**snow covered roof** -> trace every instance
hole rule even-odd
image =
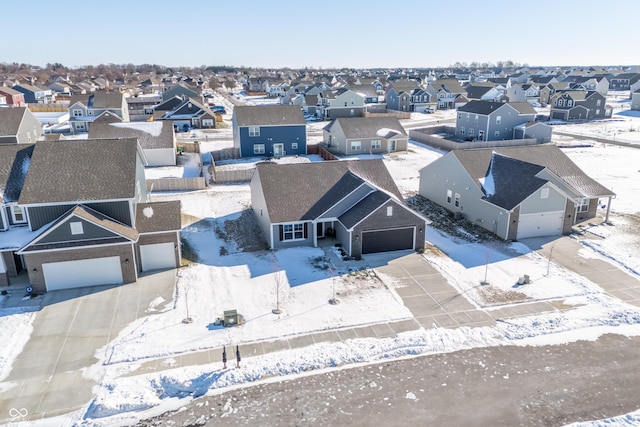
[[[142,149],[150,149],[173,148],[174,144],[173,124],[169,121],[155,121],[153,122],[129,122],[107,123],[94,123],[89,130],[89,138],[137,138]]]

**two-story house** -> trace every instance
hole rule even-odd
[[[148,203],[144,173],[144,158],[136,139],[41,141],[36,144],[16,145],[0,145],[0,180],[2,231],[2,262],[9,279],[25,269],[30,283],[36,293],[52,290],[95,285],[129,283],[137,280],[138,272],[161,268],[175,268],[180,262],[179,230],[180,226],[180,202]]]
[[[306,155],[306,123],[300,107],[296,105],[261,105],[259,106],[236,106],[233,112],[232,123],[234,147],[239,153],[240,157],[253,157],[257,156],[268,157],[278,157],[292,155]]]
[[[611,80],[609,88],[614,91],[626,91],[630,90],[631,86],[635,83],[640,80],[640,73],[622,73],[611,77]]]
[[[11,106],[18,107],[24,106],[26,105],[24,94],[21,92],[12,88],[5,86],[0,86],[0,95],[4,96],[6,100],[6,104]]]
[[[466,91],[461,86],[457,79],[437,79],[428,83],[426,90],[437,104],[437,109],[450,109],[459,107],[467,102]]]
[[[71,99],[69,107],[69,122],[72,133],[81,132],[87,132],[92,122],[99,116],[107,111],[119,117],[124,121],[129,121],[129,115],[126,101],[123,94],[118,92],[99,92],[83,95],[74,95]]]
[[[359,117],[363,115],[364,109],[364,98],[352,90],[346,88],[342,88],[337,90],[331,90],[323,91],[318,94],[318,103],[316,107],[316,116],[324,120],[328,120],[343,117]]]
[[[52,100],[52,93],[51,89],[47,88],[42,88],[27,84],[22,83],[20,84],[15,84],[12,88],[24,94],[24,98],[26,103],[32,103],[34,104],[39,103],[43,104],[46,103],[50,103]]]
[[[566,91],[556,94],[551,101],[550,118],[567,121],[578,120],[586,120],[608,118],[612,116],[612,107],[606,104],[606,98],[601,94],[595,91]]]
[[[532,137],[533,129],[527,129],[529,136],[518,134],[516,130],[519,126],[529,123],[535,123],[536,112],[528,102],[505,103],[474,100],[459,108],[457,114],[455,135],[459,138],[466,140],[493,141],[498,140],[527,138]],[[535,138],[542,142],[550,141],[552,128],[539,122],[541,127],[537,129]]]
[[[394,80],[388,84],[385,95],[386,109],[398,111],[412,111],[412,94],[415,89],[419,88],[418,82],[414,80],[404,79],[400,80]]]
[[[43,128],[40,122],[28,108],[24,107],[17,107],[13,108],[0,108],[0,144],[23,144],[34,143],[43,135]]]

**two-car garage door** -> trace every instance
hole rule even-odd
[[[362,233],[362,254],[400,250],[414,249],[414,227],[408,227],[389,230],[366,231]]]
[[[47,290],[58,290],[97,285],[118,284],[123,283],[123,279],[119,256],[101,258],[69,261],[42,264],[43,272]]]
[[[559,211],[555,212],[550,212],[530,214],[520,214],[517,233],[517,239],[521,239],[535,237],[561,235],[564,221],[564,211]]]

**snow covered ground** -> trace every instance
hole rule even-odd
[[[498,290],[511,298],[507,303],[555,299],[574,308],[563,311],[511,319],[491,327],[419,330],[384,339],[361,338],[244,358],[243,368],[222,370],[220,364],[194,366],[136,375],[136,369],[143,361],[228,345],[377,322],[405,319],[411,316],[387,277],[377,277],[365,260],[341,265],[333,273],[321,248],[302,248],[276,251],[244,252],[241,244],[221,238],[226,225],[239,221],[249,206],[250,196],[248,184],[221,185],[202,192],[154,196],[155,200],[179,197],[187,223],[181,235],[198,257],[197,262],[179,270],[174,301],[154,301],[149,309],[155,314],[134,321],[106,346],[95,353],[99,361],[84,374],[95,379],[94,398],[78,413],[23,425],[73,425],[128,425],[140,418],[178,408],[195,397],[264,380],[344,368],[361,363],[484,346],[557,344],[582,339],[595,339],[606,332],[640,336],[640,310],[605,295],[599,287],[573,272],[568,272],[516,243],[492,246],[461,241],[429,227],[427,240],[449,256],[430,256],[429,261],[438,268],[453,286],[479,308],[488,309],[505,302],[499,296],[484,293],[478,282],[486,276],[491,283],[511,283]],[[565,151],[584,171],[618,194],[612,204],[611,224],[591,227],[592,239],[585,240],[584,258],[602,257],[638,276],[640,262],[632,256],[640,247],[637,230],[639,214],[635,196],[640,189],[640,150],[594,143],[591,147],[570,148]],[[412,142],[407,152],[385,157],[385,162],[404,196],[418,192],[418,171],[443,153]],[[0,306],[0,342],[12,342],[12,346],[0,346],[0,381],[28,338],[35,312],[16,312]],[[238,328],[222,328],[213,324],[223,310],[237,308],[246,322]],[[535,284],[513,287],[513,279],[527,273]],[[327,303],[335,286],[342,303],[336,306]],[[221,145],[218,141],[201,145],[202,151]],[[278,303],[284,314],[271,313]],[[635,122],[636,118],[625,116],[625,121]],[[637,412],[624,419],[638,418]],[[188,316],[193,323],[181,323]]]

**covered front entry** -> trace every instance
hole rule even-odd
[[[533,237],[537,237],[558,235],[562,234],[564,214],[563,210],[555,212],[549,212],[530,214],[522,214],[519,216],[519,220],[516,239],[521,239]]]
[[[141,245],[140,248],[141,263],[142,271],[146,271],[158,269],[169,269],[176,268],[176,262],[175,245],[171,241],[166,243],[162,243],[145,245]]]
[[[48,291],[98,285],[115,284],[119,284],[123,283],[123,277],[120,262],[120,256],[59,262],[49,263],[42,264],[45,286]]]
[[[414,242],[415,227],[408,227],[404,228],[385,230],[366,231],[362,233],[362,254],[400,250],[415,249]]]

